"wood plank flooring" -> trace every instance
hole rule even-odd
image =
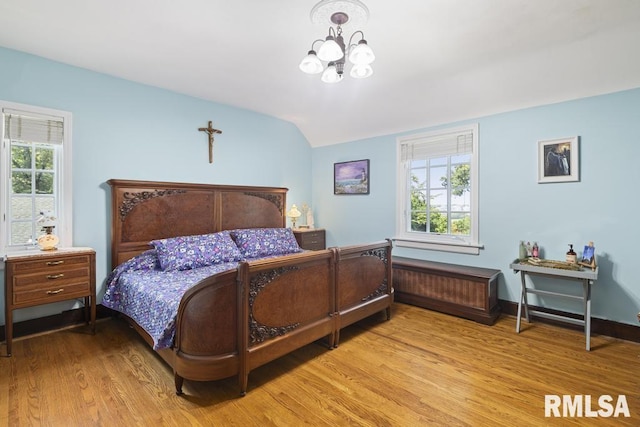
[[[236,377],[216,382],[185,382],[185,396],[175,396],[172,371],[124,322],[111,318],[98,323],[95,337],[84,326],[16,340],[12,358],[0,357],[0,426],[303,426],[485,426],[590,425],[599,426],[640,425],[640,344],[593,335],[591,352],[584,351],[584,335],[577,331],[539,323],[524,324],[523,332],[515,334],[515,317],[504,316],[492,327],[396,302],[390,322],[381,313],[343,330],[340,347],[332,351],[314,343],[251,372],[247,396],[240,398]],[[591,395],[591,408],[597,412],[600,395],[612,395],[615,405],[619,395],[625,395],[630,418],[545,418],[545,399],[545,395]]]

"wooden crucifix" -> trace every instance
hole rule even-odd
[[[213,152],[214,134],[221,134],[222,132],[221,130],[215,129],[212,126],[212,121],[208,121],[208,127],[206,128],[199,128],[198,131],[202,131],[207,133],[208,135],[209,149],[209,163],[213,163]]]

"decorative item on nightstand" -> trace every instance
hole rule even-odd
[[[302,218],[304,218],[306,222],[306,224],[297,226],[301,229],[313,229],[314,225],[313,214],[311,209],[306,202],[304,203],[303,203],[300,209],[302,213]]]
[[[50,210],[45,212],[40,212],[41,216],[37,220],[38,225],[45,234],[40,235],[37,239],[37,243],[40,249],[44,251],[55,250],[57,249],[57,245],[59,242],[59,237],[52,233],[56,223],[56,218]]]
[[[295,229],[296,227],[296,223],[297,219],[301,216],[301,212],[300,212],[295,204],[293,204],[291,208],[287,213],[287,215],[290,219],[292,223],[292,228]]]

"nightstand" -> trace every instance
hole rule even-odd
[[[313,250],[321,250],[326,248],[325,229],[305,229],[299,228],[301,229],[294,229],[293,232],[296,239],[299,245],[302,249]]]
[[[7,254],[5,260],[5,332],[7,351],[7,355],[11,357],[13,330],[13,310],[67,300],[79,298],[84,298],[85,316],[91,326],[91,331],[95,334],[96,304],[95,251],[90,248],[61,248],[56,250],[48,251],[31,250]]]

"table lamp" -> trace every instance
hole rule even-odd
[[[296,227],[296,223],[297,219],[301,216],[301,212],[300,212],[295,204],[293,204],[291,208],[287,213],[287,215],[291,220],[292,224],[292,228],[295,229]]]
[[[37,225],[41,227],[41,229],[45,234],[40,235],[37,239],[37,243],[40,249],[44,251],[49,250],[53,250],[57,249],[57,245],[59,242],[59,237],[52,233],[56,223],[56,218],[51,212],[47,211],[48,212],[40,212],[41,216],[36,221]]]

